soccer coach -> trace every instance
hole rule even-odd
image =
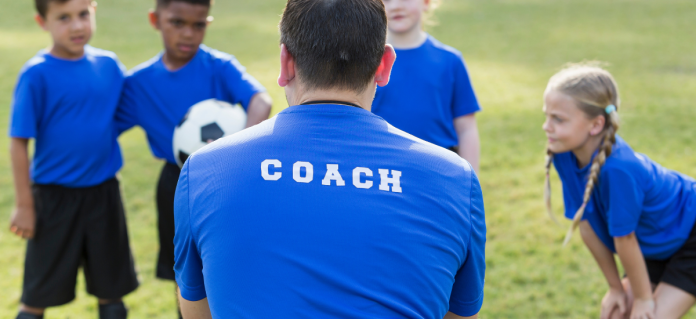
[[[191,156],[182,169],[175,199],[175,272],[180,291],[180,307],[185,318],[446,318],[477,317],[483,301],[485,262],[485,221],[481,187],[471,166],[456,154],[406,134],[369,112],[377,85],[387,85],[396,53],[386,42],[386,15],[382,0],[288,0],[280,25],[281,43],[279,84],[284,87],[290,107],[265,122],[213,143]]]

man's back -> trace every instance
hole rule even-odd
[[[177,192],[176,211],[176,270],[182,296],[190,301],[207,297],[213,317],[256,318],[442,318],[448,310],[461,314],[478,313],[483,297],[485,225],[481,190],[471,167],[454,153],[414,138],[390,126],[382,119],[363,109],[342,105],[303,105],[291,107],[268,121],[212,144],[192,156],[184,167]]]

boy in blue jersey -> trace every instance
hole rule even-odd
[[[392,79],[388,86],[378,88],[372,111],[396,127],[427,141],[456,152],[470,163],[478,172],[480,152],[480,142],[475,113],[481,110],[471,83],[468,72],[460,52],[453,48],[443,44],[422,29],[425,13],[434,10],[439,1],[435,0],[384,0],[388,18],[388,35],[387,42],[393,45],[399,58],[395,64],[392,74]]]
[[[83,267],[89,293],[99,298],[99,318],[126,318],[127,312],[121,298],[136,289],[138,284],[129,244],[124,211],[116,174],[123,165],[114,120],[124,79],[122,66],[113,53],[88,46],[93,28],[94,8],[90,0],[35,0],[37,23],[51,35],[53,43],[49,49],[41,51],[26,63],[20,74],[13,98],[10,130],[12,162],[16,194],[16,203],[11,222],[11,231],[28,240],[20,312],[17,319],[43,318],[45,308],[65,304],[74,299],[78,268]],[[29,168],[28,139],[35,139],[34,157]]]
[[[248,113],[247,128],[268,118],[271,108],[271,100],[262,85],[246,72],[244,68],[233,56],[210,48],[202,44],[209,21],[210,0],[158,0],[154,11],[150,12],[150,22],[162,35],[164,51],[131,71],[126,79],[121,104],[117,117],[120,132],[139,124],[144,129],[153,155],[165,161],[159,180],[156,194],[160,248],[157,264],[156,277],[174,281],[174,228],[173,211],[174,195],[180,171],[173,153],[172,140],[175,127],[195,103],[212,98],[234,104],[240,103]]]
[[[485,264],[485,220],[481,188],[471,165],[452,152],[402,132],[369,111],[376,86],[386,86],[395,57],[394,49],[386,43],[386,16],[382,0],[288,0],[281,22],[281,70],[278,82],[285,90],[290,107],[268,121],[213,143],[189,157],[181,172],[175,200],[175,272],[180,291],[180,305],[185,318],[428,318],[476,317],[482,305]]]

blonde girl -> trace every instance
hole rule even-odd
[[[553,163],[562,181],[566,217],[574,220],[566,238],[567,243],[575,228],[579,227],[581,236],[597,262],[610,286],[601,303],[601,318],[669,319],[682,317],[696,302],[696,233],[693,228],[696,218],[696,181],[689,177],[662,167],[642,154],[634,152],[624,140],[618,136],[620,103],[617,86],[611,74],[599,67],[588,65],[574,65],[559,72],[550,79],[544,95],[544,111],[546,118],[543,127],[548,139],[547,180],[547,205],[550,214],[550,193],[548,171]],[[621,280],[613,255],[618,254],[627,275]]]
[[[442,43],[424,31],[423,27],[439,2],[435,0],[384,0],[388,21],[388,31],[387,42],[395,48],[397,56],[391,75],[389,85],[377,89],[371,112],[381,117],[394,126],[428,142],[451,150],[470,162],[474,169],[478,172],[480,153],[480,143],[476,115],[481,109],[470,80],[466,66],[460,52],[453,48]]]

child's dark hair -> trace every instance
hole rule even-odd
[[[45,18],[48,10],[48,6],[49,2],[53,2],[64,3],[68,2],[70,0],[35,0],[35,7],[38,13],[41,17]]]
[[[591,197],[594,187],[598,184],[600,170],[612,152],[613,146],[616,141],[615,135],[619,127],[619,117],[617,111],[620,103],[617,84],[609,72],[595,65],[595,63],[572,65],[562,70],[551,78],[547,87],[546,93],[553,91],[565,94],[573,99],[578,107],[590,119],[603,115],[606,119],[603,132],[604,136],[598,152],[591,165],[590,172],[584,193],[583,202],[573,218],[573,222],[565,238],[564,245],[569,241],[574,230],[581,221],[587,204]],[[554,218],[551,210],[549,170],[552,164],[553,153],[547,150],[545,199],[548,213]],[[614,105],[615,109],[609,112],[605,109],[610,105]]]
[[[384,53],[386,42],[387,19],[384,5],[381,0],[288,0],[280,24],[280,42],[284,44],[296,63],[297,71],[308,90],[337,88],[362,93],[374,77]]]
[[[158,8],[162,8],[167,7],[170,3],[175,2],[183,2],[196,5],[202,5],[210,7],[212,4],[213,0],[156,0],[157,9]]]

